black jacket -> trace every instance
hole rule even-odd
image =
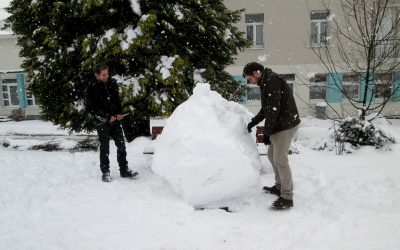
[[[86,90],[86,94],[85,105],[87,110],[94,116],[96,125],[109,122],[110,118],[118,114],[122,114],[122,110],[121,103],[118,90],[118,86],[115,80],[110,78],[106,84],[97,80],[92,81],[88,86]]]
[[[296,104],[291,90],[285,80],[268,68],[264,68],[262,75],[258,83],[261,91],[261,102],[262,106],[260,112],[252,119],[256,124],[265,119],[264,130],[264,135],[270,135],[294,127],[300,123],[300,119]]]

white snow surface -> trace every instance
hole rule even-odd
[[[39,139],[30,137],[13,139],[14,134],[36,135],[61,134],[68,140],[68,133],[47,122],[38,121],[0,122],[0,140],[27,146],[18,149],[0,146],[0,249],[133,249],[146,250],[150,249],[181,250],[203,249],[207,250],[324,249],[361,249],[365,250],[388,249],[400,249],[400,168],[398,163],[400,155],[400,145],[396,143],[383,150],[367,147],[340,156],[329,150],[320,151],[312,150],[314,142],[328,143],[333,126],[330,121],[303,117],[293,146],[300,153],[289,155],[294,181],[294,207],[287,211],[275,211],[270,209],[270,204],[278,197],[262,192],[262,186],[274,184],[272,169],[265,156],[260,156],[264,171],[259,177],[258,188],[246,194],[231,204],[232,214],[219,209],[197,210],[181,197],[169,183],[151,170],[155,156],[143,155],[143,149],[151,143],[150,139],[141,137],[127,144],[129,167],[140,172],[138,180],[128,180],[119,178],[115,146],[111,142],[110,157],[113,182],[102,183],[97,152],[49,152],[25,150]],[[400,141],[400,120],[376,120],[379,125]],[[171,123],[163,120],[151,120],[152,125],[165,125],[166,133],[174,133],[171,129]],[[208,162],[209,154],[200,153],[191,161]],[[209,131],[191,131],[194,133],[215,134],[227,132],[219,128]],[[171,165],[176,158],[165,159],[165,165]],[[237,155],[224,155],[225,158],[237,158]],[[234,124],[225,124],[227,129],[234,128]],[[197,146],[193,149],[203,150],[206,148]],[[259,146],[259,150],[265,150],[264,146]]]
[[[206,83],[198,83],[195,88],[191,97],[177,108],[167,121],[161,135],[157,138],[152,166],[152,170],[171,184],[173,188],[187,203],[196,207],[210,207],[227,206],[226,201],[242,196],[257,186],[261,166],[256,144],[251,135],[247,132],[246,125],[252,117],[251,113],[239,103],[229,102],[216,92],[210,90],[210,85]]]

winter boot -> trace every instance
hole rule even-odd
[[[288,200],[281,197],[279,197],[272,205],[271,207],[274,209],[279,210],[288,209],[292,207],[293,207],[293,200]]]
[[[263,189],[266,193],[274,194],[275,195],[280,196],[280,191],[276,186],[275,184],[274,186],[270,187],[264,186]]]
[[[120,176],[123,178],[135,178],[138,174],[138,172],[135,172],[131,170],[128,168],[124,169],[121,169],[120,172]]]
[[[105,182],[111,182],[111,180],[112,180],[109,172],[106,172],[102,174],[102,181]]]

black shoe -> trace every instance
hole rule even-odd
[[[293,207],[293,200],[283,199],[285,198],[280,197],[274,202],[273,203],[271,207],[274,209],[279,210],[288,209],[292,207]]]
[[[266,193],[274,194],[275,195],[280,196],[280,191],[276,186],[275,184],[274,186],[270,187],[264,186],[263,189]]]
[[[102,174],[102,181],[105,182],[111,182],[112,180],[109,172],[106,172]]]
[[[123,178],[133,178],[137,176],[138,174],[138,172],[133,172],[132,170],[128,169],[124,170],[121,170],[120,172],[120,176]]]

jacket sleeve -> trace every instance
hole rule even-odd
[[[114,104],[116,108],[116,110],[118,114],[122,114],[122,109],[121,100],[119,94],[119,90],[117,82],[114,80],[112,81],[113,87],[113,92],[114,100]]]
[[[261,122],[263,120],[264,120],[265,117],[264,116],[263,110],[261,108],[257,115],[252,118],[251,121],[252,122],[255,124],[257,124]]]
[[[281,97],[282,95],[281,82],[279,78],[274,77],[274,78],[269,81],[264,85],[266,89],[264,90],[266,94],[265,99],[265,106],[263,111],[264,113],[265,119],[266,117],[264,128],[264,134],[269,135],[271,134],[276,122],[277,122],[278,117],[280,110]]]
[[[97,106],[95,98],[95,90],[93,85],[91,84],[90,83],[85,92],[85,106],[89,113],[95,117],[98,120],[105,123],[109,121],[111,117],[112,116],[104,112]]]

